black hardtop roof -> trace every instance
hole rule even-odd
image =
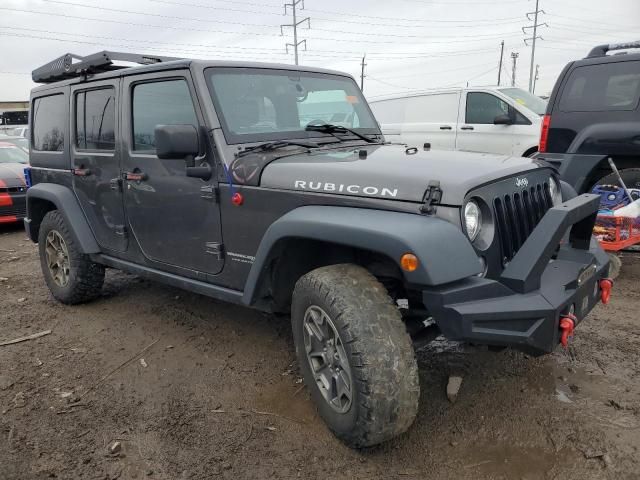
[[[103,51],[89,56],[83,57],[72,54],[67,54],[33,71],[32,75],[34,82],[45,84],[32,89],[36,92],[66,85],[89,82],[129,75],[186,68],[193,66],[202,67],[265,68],[338,75],[353,78],[348,74],[343,72],[320,68],[286,64],[243,61],[182,59],[177,58]],[[139,65],[129,66],[115,65],[113,61],[133,62]]]

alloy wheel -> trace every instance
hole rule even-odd
[[[339,413],[345,413],[350,409],[353,397],[353,381],[347,354],[337,329],[328,314],[318,306],[312,305],[306,310],[303,321],[303,335],[306,355],[315,381],[322,395],[332,409]]]

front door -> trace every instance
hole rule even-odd
[[[509,105],[501,99],[491,93],[481,92],[467,92],[466,97],[466,102],[463,102],[464,110],[460,112],[460,118],[464,120],[457,124],[456,150],[460,150],[511,155],[513,150],[513,125],[494,125],[494,119],[499,116],[509,115]]]
[[[216,274],[222,269],[220,213],[216,198],[212,193],[215,181],[215,174],[207,181],[186,176],[186,162],[182,160],[163,160],[156,157],[154,129],[158,125],[192,124],[197,128],[204,123],[201,112],[194,100],[195,94],[189,70],[169,71],[159,77],[157,73],[150,76],[125,77],[123,87],[123,121],[124,157],[123,166],[125,205],[130,228],[144,255],[159,268],[168,266],[167,270],[180,269],[181,274],[203,279],[203,273]],[[212,151],[204,146],[197,162],[214,165]]]
[[[120,153],[115,140],[119,125],[115,112],[117,111],[119,79],[92,83],[89,90],[84,85],[72,88],[72,101],[71,130],[72,134],[71,153],[73,164],[73,183],[75,192],[99,245],[106,250],[124,251],[127,247],[127,237],[125,233],[124,207],[120,179]]]

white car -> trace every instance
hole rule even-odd
[[[421,148],[425,144],[430,144],[431,148],[445,150],[459,150],[525,156],[536,154],[540,135],[541,117],[545,112],[547,102],[517,87],[474,87],[433,91],[373,100],[369,102],[387,140],[397,141]]]

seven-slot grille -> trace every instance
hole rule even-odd
[[[502,259],[505,264],[512,259],[521,247],[547,211],[553,206],[547,182],[535,184],[522,190],[494,198],[493,206]]]

